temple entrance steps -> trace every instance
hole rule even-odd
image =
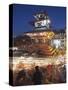
[[[39,53],[46,56],[53,56],[58,55],[58,51],[59,52],[56,48],[54,48],[51,46],[47,44],[36,44],[32,45],[28,45],[25,49],[30,53]]]
[[[40,47],[38,48],[42,50],[41,51],[47,56],[50,56],[57,55],[57,50],[49,45],[47,44],[42,44],[40,45],[36,48]]]

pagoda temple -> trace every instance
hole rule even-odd
[[[55,49],[52,47],[51,47],[50,43],[51,45],[51,40],[54,38],[55,34],[51,29],[51,21],[47,13],[41,12],[39,13],[38,13],[34,15],[35,21],[33,21],[33,31],[25,33],[23,34],[29,36],[31,38],[32,42],[31,47],[30,45],[30,49],[28,46],[27,50],[32,52],[35,51],[40,50],[41,52],[41,54],[43,54],[47,56],[51,56],[56,54],[56,49]]]
[[[36,19],[32,22],[33,28],[33,30],[28,32],[24,32],[24,34],[23,34],[25,37],[22,41],[27,42],[26,45],[23,45],[22,43],[22,45],[24,49],[25,50],[29,52],[31,54],[35,52],[35,53],[39,53],[38,52],[42,55],[47,56],[59,55],[60,54],[62,50],[60,49],[63,49],[63,52],[65,50],[66,36],[65,32],[61,32],[57,33],[52,30],[51,27],[51,21],[47,13],[45,12],[39,12],[41,13],[34,14],[34,19]],[[27,39],[24,39],[26,38],[27,36]],[[28,40],[29,39],[31,40]]]
[[[51,25],[51,21],[46,13],[42,12],[40,13],[38,13],[34,15],[35,21],[33,23],[33,31],[29,32],[26,33],[26,36],[27,34],[30,38],[31,36],[31,39],[34,41],[32,42],[39,43],[46,43],[50,41],[54,36],[54,32],[52,31],[50,27]]]

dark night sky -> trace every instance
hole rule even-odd
[[[23,32],[27,32],[32,30],[33,29],[31,25],[28,23],[33,20],[34,20],[33,14],[34,14],[41,11],[46,11],[48,14],[50,18],[52,23],[51,24],[53,29],[62,29],[66,27],[66,8],[64,7],[58,7],[44,6],[29,5],[15,4],[13,6],[13,28],[14,36],[16,36],[22,34]]]

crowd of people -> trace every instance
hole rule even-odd
[[[22,85],[35,85],[48,84],[62,83],[65,83],[66,81],[66,65],[60,65],[62,64],[58,65],[48,65],[44,67],[42,66],[43,67],[37,66],[36,66],[30,70],[27,70],[23,69],[16,73],[16,76],[14,77],[15,79],[13,82],[13,84],[17,86]]]

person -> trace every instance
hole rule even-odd
[[[63,82],[66,83],[66,65],[64,65],[63,70]]]
[[[23,68],[21,71],[20,70],[16,78],[16,85],[24,84],[23,83],[23,79],[26,78],[26,72]]]
[[[43,76],[41,70],[40,72],[39,66],[36,66],[35,68],[35,72],[34,72],[32,80],[34,85],[37,85],[42,84],[42,80]]]

